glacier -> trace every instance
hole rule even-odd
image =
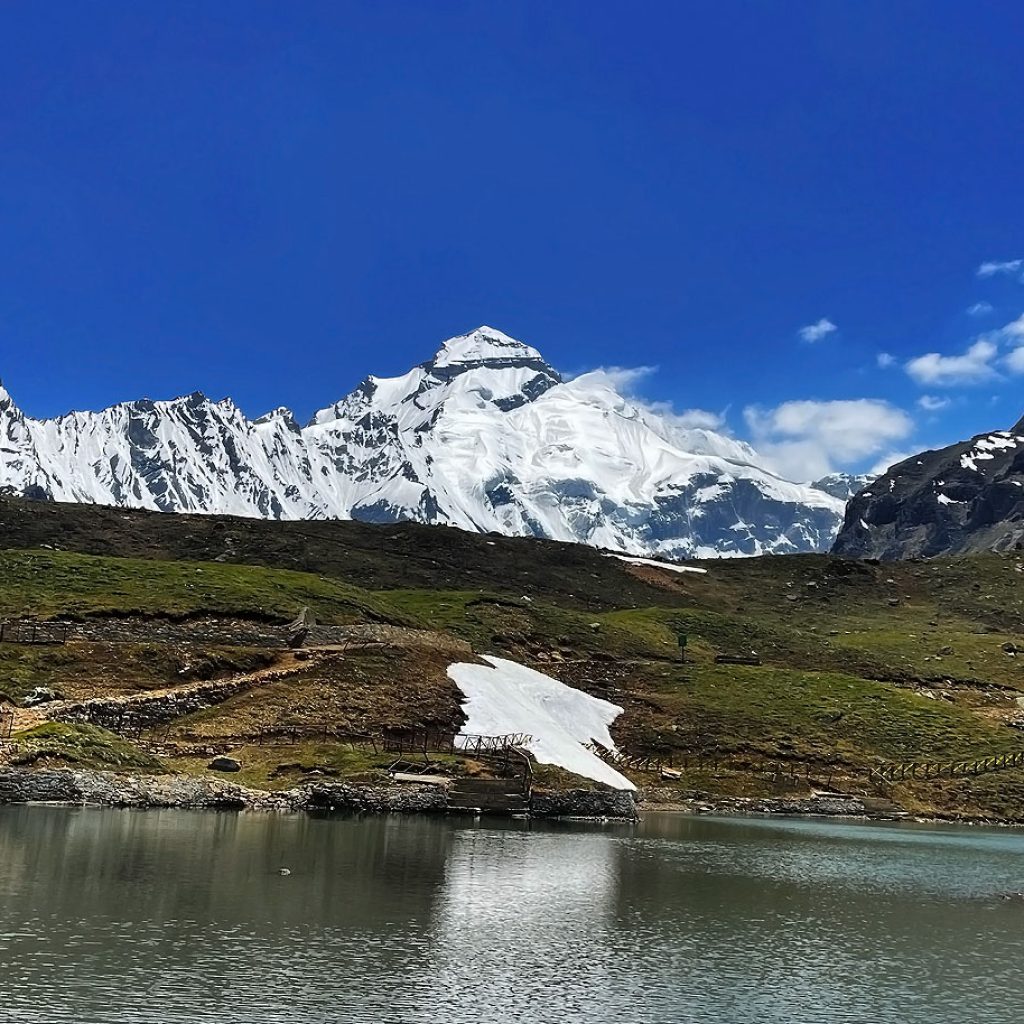
[[[432,359],[395,378],[368,377],[346,397],[316,413],[304,427],[283,407],[251,420],[229,399],[214,402],[199,392],[167,401],[142,400],[49,419],[27,417],[0,385],[0,493],[66,502],[84,502],[176,512],[213,513],[277,519],[351,519],[384,523],[404,520],[589,544],[628,555],[671,559],[827,550],[846,509],[841,489],[787,481],[769,471],[751,445],[710,429],[686,427],[617,391],[611,378],[600,371],[564,380],[535,349],[492,328],[483,327],[445,341]]]

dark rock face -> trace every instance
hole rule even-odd
[[[753,556],[766,553],[790,553],[825,550],[836,528],[837,512],[832,506],[815,507],[795,501],[784,501],[766,494],[752,481],[740,479],[724,483],[718,474],[698,474],[678,489],[675,495],[657,498],[655,509],[645,522],[644,540],[660,542],[689,533],[691,551],[681,550],[674,557],[708,557],[714,554]]]
[[[848,505],[844,522],[831,551],[842,557],[896,559],[977,552],[1014,550],[1024,547],[1024,431],[1019,424],[1013,430],[986,433],[939,450],[923,452],[890,468],[886,473],[856,494]]]
[[[833,473],[813,482],[812,486],[840,500],[847,501],[860,491],[869,485],[875,479],[874,475],[866,474]]]

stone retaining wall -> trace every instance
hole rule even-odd
[[[173,775],[138,775],[67,769],[0,769],[0,804],[43,802],[114,807],[277,810],[282,811],[331,811],[369,813],[442,813],[448,809],[447,788],[435,785],[334,783],[318,781],[280,792],[257,791],[220,778]],[[610,790],[575,790],[559,793],[535,793],[530,813],[538,817],[559,817],[636,819],[634,793]]]
[[[574,789],[559,792],[534,791],[531,801],[531,815],[538,817],[555,817],[610,818],[636,820],[637,816],[635,793],[631,791],[606,789],[598,790]]]
[[[472,647],[469,643],[440,632],[381,624],[334,625],[318,624],[310,628],[303,646],[310,648],[321,646],[344,646],[351,643],[379,643],[387,646],[416,647],[468,655],[472,653]]]
[[[46,716],[55,721],[89,723],[116,732],[131,733],[154,727],[223,702],[234,695],[257,686],[262,686],[308,670],[309,662],[286,668],[263,670],[248,675],[217,681],[194,684],[177,689],[149,694],[143,693],[121,698],[98,698],[53,708]]]
[[[105,772],[50,769],[0,771],[0,803],[48,802],[78,805],[84,804],[113,807],[276,810],[280,811],[325,810],[374,813],[444,811],[446,804],[445,791],[436,786],[388,785],[308,784],[281,792],[256,791],[225,780],[171,775],[125,775]]]

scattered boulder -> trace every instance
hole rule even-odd
[[[212,770],[231,773],[240,771],[242,766],[240,762],[234,758],[226,756],[218,756],[209,762],[208,767]]]
[[[23,698],[22,703],[23,707],[32,707],[57,700],[61,699],[59,694],[47,687],[36,687]]]
[[[303,646],[311,629],[316,625],[316,619],[307,607],[303,607],[297,617],[287,626],[288,640],[289,646],[293,648],[299,648]]]

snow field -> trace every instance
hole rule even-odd
[[[487,655],[482,659],[489,664],[456,663],[449,666],[448,675],[466,696],[463,709],[468,718],[461,733],[471,735],[502,735],[512,733],[527,733],[533,738],[527,747],[539,763],[555,765],[575,774],[620,790],[635,790],[633,783],[586,748],[585,744],[593,740],[614,751],[615,747],[608,728],[624,709],[607,701],[594,697],[541,673],[509,660]]]

